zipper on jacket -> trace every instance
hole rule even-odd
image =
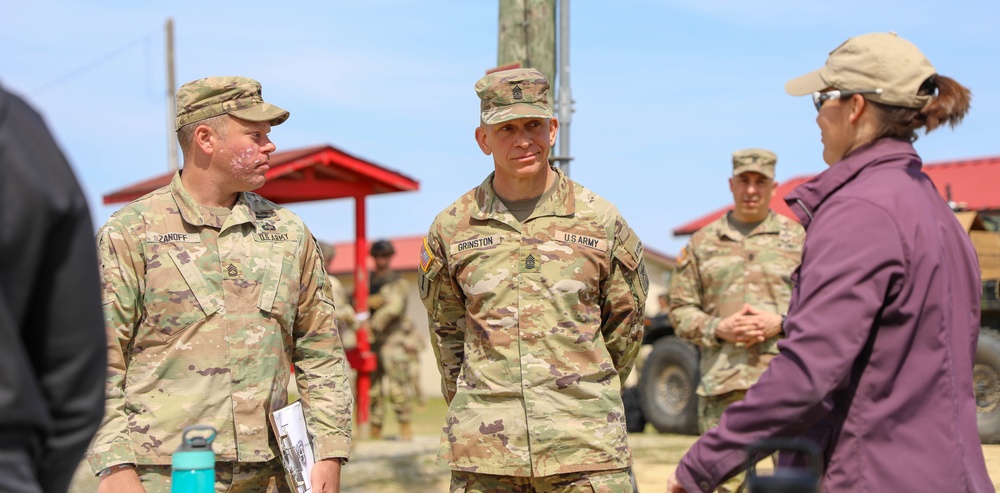
[[[802,200],[797,198],[798,199],[795,199],[798,204],[803,210],[808,217],[810,222],[812,222],[814,218],[812,213],[808,207],[806,206]]]

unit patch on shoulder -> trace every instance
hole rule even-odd
[[[463,252],[470,249],[476,249],[493,246],[498,244],[501,242],[501,238],[499,234],[495,234],[490,236],[469,239],[450,244],[450,253],[455,254]]]
[[[424,237],[422,241],[422,245],[419,258],[419,262],[421,270],[425,273],[427,273],[435,257],[431,251],[428,244],[427,237]]]
[[[554,238],[559,241],[581,245],[590,248],[603,252],[608,251],[608,244],[607,240],[587,236],[580,234],[556,230],[554,234]]]

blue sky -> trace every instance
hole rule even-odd
[[[472,136],[479,117],[473,83],[497,62],[497,2],[492,0],[233,2],[0,0],[0,83],[21,94],[42,112],[74,167],[90,201],[95,225],[101,225],[119,206],[102,206],[101,194],[167,171],[167,117],[163,26],[168,16],[174,18],[177,84],[210,75],[245,75],[262,81],[265,99],[291,111],[291,119],[271,132],[280,151],[328,143],[420,181],[420,192],[369,197],[369,238],[424,234],[435,214],[490,173],[493,161],[479,151]],[[687,239],[672,237],[671,229],[732,201],[727,185],[732,151],[747,147],[766,147],[778,153],[778,181],[825,170],[812,101],[784,94],[785,81],[821,66],[829,52],[850,36],[875,31],[895,31],[919,46],[941,74],[955,78],[973,91],[973,107],[965,122],[954,131],[944,128],[920,139],[916,145],[926,162],[1000,155],[1000,5],[997,1],[818,1],[624,0],[619,2],[573,1],[571,7],[571,83],[575,106],[571,127],[572,177],[616,204],[649,248],[675,255]],[[291,205],[321,241],[343,241],[354,236],[352,200]]]

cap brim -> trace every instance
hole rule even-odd
[[[794,96],[803,96],[826,89],[830,85],[820,76],[820,70],[816,70],[786,82],[785,89],[788,94]]]
[[[553,115],[550,109],[539,105],[528,103],[520,103],[491,109],[482,113],[482,120],[487,124],[495,124],[520,118],[537,118],[552,119]]]
[[[230,111],[229,113],[234,116],[246,120],[256,122],[262,122],[267,121],[273,126],[279,125],[288,119],[290,115],[289,112],[267,102],[245,109]]]

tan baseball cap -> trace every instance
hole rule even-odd
[[[544,75],[534,68],[518,68],[489,74],[477,81],[474,89],[481,100],[481,116],[484,123],[494,124],[519,118],[539,118],[552,119],[553,115],[548,99],[549,84]]]
[[[253,79],[235,76],[209,77],[186,83],[177,90],[175,101],[176,107],[175,130],[179,129],[185,125],[227,113],[244,120],[256,122],[268,121],[274,126],[282,123],[288,119],[290,112],[263,101],[260,83]]]
[[[870,100],[893,106],[912,108],[922,108],[933,96],[917,94],[922,84],[937,72],[930,62],[914,44],[891,32],[887,33],[871,33],[850,38],[831,52],[824,67],[789,81],[785,86],[786,93],[795,96],[802,96],[831,87],[841,90],[862,90],[883,89],[880,94],[865,95]]]
[[[738,176],[747,172],[756,172],[770,179],[774,180],[774,174],[777,158],[776,154],[768,150],[755,148],[741,150],[734,152],[732,156],[733,164],[733,176]]]

